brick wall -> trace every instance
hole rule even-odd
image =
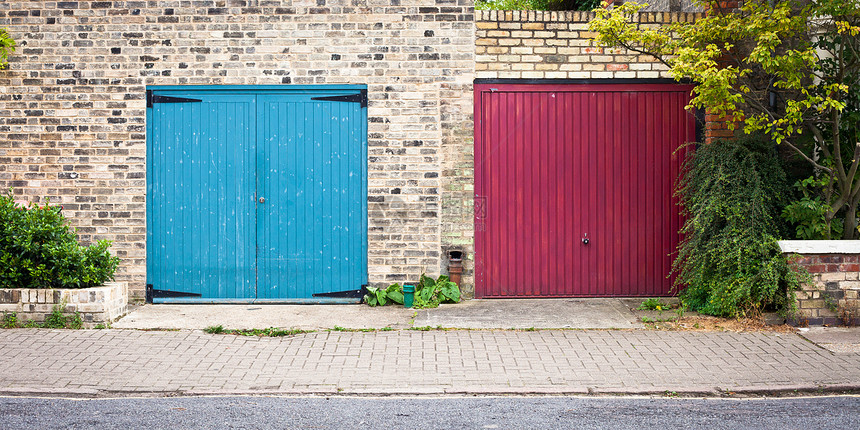
[[[439,254],[451,247],[471,246],[471,156],[472,116],[471,87],[474,76],[474,20],[471,0],[277,0],[23,1],[0,1],[0,27],[6,27],[19,44],[7,71],[0,71],[0,189],[13,188],[18,200],[60,203],[85,243],[103,238],[115,242],[111,250],[123,259],[117,279],[128,283],[133,296],[142,297],[145,279],[145,149],[145,88],[149,85],[176,85],[367,84],[369,91],[369,276],[374,285],[416,279],[421,272],[438,273],[445,263]],[[468,272],[463,280],[473,282]]]
[[[860,325],[860,258],[860,254],[805,254],[792,257],[791,261],[799,267],[808,271],[811,276],[810,282],[804,284],[802,290],[795,292],[797,304],[797,314],[793,319],[795,324],[806,325],[837,325],[841,324],[852,325]]]
[[[598,47],[590,38],[595,35],[587,30],[589,20],[594,14],[586,12],[495,11],[476,11],[477,38],[476,43],[476,77],[490,79],[545,79],[668,78],[667,68],[652,57],[628,52],[624,50]],[[643,23],[691,22],[700,17],[702,13],[650,13],[640,13],[639,20]]]

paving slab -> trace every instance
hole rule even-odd
[[[860,353],[860,327],[812,327],[799,329],[800,335],[810,341],[835,353]]]
[[[351,332],[324,331],[279,338],[207,334],[198,330],[167,331],[8,329],[0,332],[0,374],[0,395],[37,395],[82,397],[259,394],[369,394],[438,395],[461,394],[656,394],[723,395],[727,393],[824,392],[860,390],[860,354],[833,354],[792,333],[671,332],[640,330],[546,330],[532,331],[486,330]]]
[[[415,314],[414,310],[396,306],[372,307],[356,304],[324,305],[207,305],[203,304],[185,305],[157,304],[140,306],[132,310],[129,314],[112,324],[113,328],[134,329],[203,329],[207,327],[220,325],[229,329],[248,329],[273,327],[309,330],[331,329],[335,326],[358,329],[408,328]]]
[[[425,326],[449,328],[490,329],[496,328],[501,329],[505,328],[524,329],[531,328],[620,329],[641,328],[645,327],[628,305],[632,299],[638,307],[642,299],[584,298],[582,299],[491,299],[471,300],[456,304],[444,304],[437,308],[419,310],[414,322],[414,326]]]

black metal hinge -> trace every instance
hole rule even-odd
[[[183,292],[168,290],[154,289],[152,284],[146,284],[146,303],[153,303],[153,298],[170,298],[193,297],[201,297],[203,294]]]
[[[361,299],[367,292],[366,287],[368,286],[363,285],[361,289],[355,290],[349,290],[336,292],[324,293],[317,293],[311,295],[314,297],[341,298],[352,298]]]
[[[347,102],[360,103],[361,108],[367,107],[368,101],[367,90],[360,90],[359,94],[355,94],[339,96],[312,97],[311,100],[318,101],[324,101]]]
[[[198,99],[175,97],[167,96],[153,95],[151,90],[147,90],[146,93],[147,104],[147,108],[151,108],[155,103],[185,103],[202,102],[202,100]]]

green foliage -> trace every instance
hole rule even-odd
[[[8,33],[7,29],[0,28],[0,70],[4,70],[8,68],[8,56],[15,51],[16,47],[16,43]]]
[[[450,281],[448,277],[444,275],[439,276],[436,280],[427,276],[422,274],[416,287],[413,308],[433,308],[438,307],[440,303],[458,303],[460,300],[460,290],[456,283]]]
[[[100,241],[88,247],[79,245],[74,234],[69,228],[59,206],[18,205],[10,194],[0,195],[0,288],[85,288],[100,285],[112,279],[119,262],[118,258],[111,255],[108,250],[110,241]]]
[[[415,289],[414,295],[413,308],[431,308],[438,307],[440,303],[458,303],[461,297],[461,293],[459,288],[456,283],[450,281],[448,277],[443,274],[434,280],[434,279],[422,274]],[[382,306],[393,303],[403,304],[403,287],[399,284],[395,283],[384,289],[371,287],[367,287],[368,293],[364,297],[364,302],[371,306]]]
[[[655,310],[660,311],[669,309],[670,305],[657,298],[649,298],[644,300],[638,309],[641,310]]]
[[[67,328],[72,329],[79,329],[83,328],[83,322],[79,312],[75,312],[72,314],[67,316],[63,311],[65,307],[66,303],[61,303],[53,306],[51,313],[46,316],[44,323],[36,327],[55,329],[63,329]]]
[[[224,333],[224,327],[221,325],[216,325],[214,326],[209,326],[203,329],[204,332],[210,334],[220,334]]]
[[[843,240],[858,237],[856,213],[860,197],[860,124],[860,0],[745,0],[738,9],[723,10],[717,0],[696,0],[715,12],[693,22],[680,22],[658,26],[639,22],[636,16],[642,6],[632,2],[610,9],[595,8],[597,18],[589,24],[599,44],[626,48],[637,53],[651,55],[667,65],[674,79],[692,81],[695,85],[691,106],[708,109],[712,114],[725,115],[742,125],[745,134],[764,133],[773,141],[784,144],[816,170],[816,175],[830,178],[818,197],[818,207],[814,197],[794,208],[794,220],[812,217],[823,208],[826,225],[843,214]]]
[[[475,0],[475,10],[544,10],[553,11],[572,10],[585,11],[590,10],[600,5],[600,0]]]
[[[272,327],[261,329],[237,329],[227,330],[221,324],[204,328],[204,332],[211,334],[229,334],[245,336],[268,337],[280,337],[297,335],[312,332],[307,330],[295,329],[283,329]]]
[[[0,327],[8,329],[11,328],[17,328],[18,324],[17,312],[9,312],[3,311],[2,321],[0,321]]]
[[[783,209],[782,216],[785,220],[795,225],[796,238],[806,240],[828,240],[842,236],[843,224],[837,219],[829,220],[826,214],[832,209],[819,190],[827,186],[830,178],[825,176],[819,179],[813,176],[808,178],[797,181],[794,186],[803,196],[799,199],[791,202]]]
[[[674,265],[676,287],[683,288],[681,300],[693,310],[717,316],[736,317],[759,311],[768,305],[789,306],[788,292],[799,287],[798,275],[790,269],[777,244],[785,229],[780,216],[788,190],[783,169],[774,154],[774,146],[765,139],[746,137],[731,141],[720,141],[700,147],[688,161],[678,191],[687,219],[681,231],[683,236]]]
[[[404,303],[403,296],[403,290],[401,284],[395,283],[384,289],[381,288],[367,287],[368,294],[364,295],[364,302],[371,306],[384,306],[388,304],[396,303],[401,305]]]

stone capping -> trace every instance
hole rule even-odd
[[[28,288],[0,289],[0,312],[15,312],[20,322],[31,321],[44,321],[47,315],[51,313],[56,305],[65,304],[64,313],[69,314],[79,311],[85,327],[92,327],[98,324],[109,324],[127,313],[128,309],[128,283],[114,282],[107,282],[103,286],[77,289],[36,289]]]
[[[860,254],[860,240],[784,240],[778,242],[780,248],[783,253],[809,254]]]
[[[475,18],[477,22],[486,21],[517,22],[552,22],[587,23],[596,16],[593,12],[581,11],[510,11],[488,10],[475,10]],[[705,16],[703,12],[643,12],[638,15],[638,23],[660,23],[683,22],[692,22]]]

